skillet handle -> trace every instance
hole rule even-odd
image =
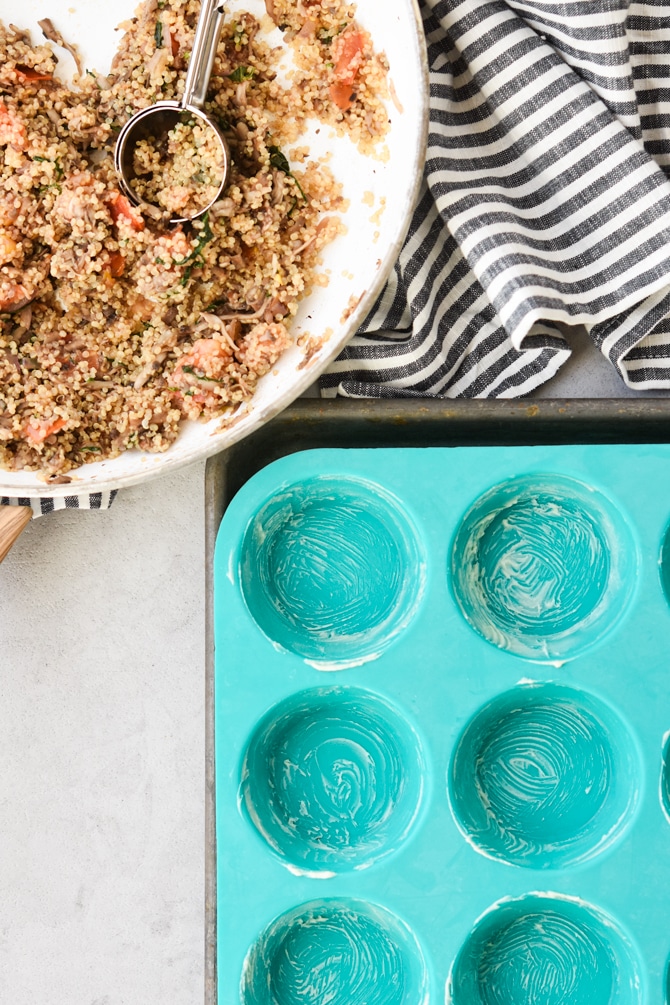
[[[30,507],[24,506],[14,506],[2,505],[0,509],[0,563],[7,555],[18,538],[32,518],[32,511]]]

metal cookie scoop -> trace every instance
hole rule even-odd
[[[230,157],[227,144],[218,126],[204,113],[203,108],[222,27],[224,14],[223,0],[203,0],[197,26],[183,94],[181,101],[161,101],[133,115],[120,132],[115,149],[115,164],[121,190],[136,205],[140,205],[143,201],[134,190],[133,183],[135,179],[134,152],[138,143],[151,137],[159,141],[186,117],[192,117],[214,132],[220,146],[222,158],[222,179],[215,196],[210,201],[191,216],[178,216],[170,219],[170,223],[182,223],[203,215],[220,196],[227,182],[229,173]]]

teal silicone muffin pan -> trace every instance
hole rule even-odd
[[[257,472],[233,498],[220,525],[214,560],[218,1005],[670,1005],[670,444],[307,450],[281,459]]]

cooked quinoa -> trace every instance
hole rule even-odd
[[[221,142],[214,129],[191,117],[178,122],[163,137],[152,136],[137,143],[134,150],[133,161],[134,178],[131,187],[140,200],[164,209],[171,218],[192,218],[202,213],[216,200],[225,174],[225,160]]]
[[[372,149],[387,131],[385,61],[356,22],[354,7],[329,0],[267,0],[267,9],[294,55],[295,68],[287,84],[276,77],[281,48],[259,39],[259,22],[248,13],[236,13],[224,27],[205,108],[224,132],[231,154],[230,181],[222,197],[202,218],[174,227],[165,226],[162,214],[134,207],[120,192],[112,161],[116,136],[131,114],[160,99],[180,99],[200,4],[195,0],[147,0],[128,23],[108,77],[87,71],[69,87],[54,77],[57,60],[51,45],[33,45],[27,33],[0,24],[0,464],[7,468],[39,470],[48,478],[61,480],[69,469],[134,448],[162,452],[177,438],[182,419],[205,420],[226,415],[252,396],[257,383],[291,343],[290,320],[316,281],[321,249],[343,229],[338,215],[345,207],[340,186],[324,163],[310,161],[304,149],[289,150],[308,119],[316,117],[348,133],[360,149]]]

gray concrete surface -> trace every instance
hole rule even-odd
[[[572,348],[572,355],[553,379],[534,391],[531,398],[556,398],[560,397],[579,398],[599,397],[608,398],[613,397],[625,398],[668,397],[670,391],[635,391],[627,387],[615,369],[595,346],[583,328],[575,327],[563,331]]]
[[[107,513],[62,511],[32,522],[0,568],[0,1000],[3,1005],[192,1005],[203,1002],[204,774],[204,463],[122,493]]]

